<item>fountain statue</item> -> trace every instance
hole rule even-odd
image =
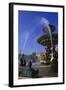
[[[54,32],[55,31],[55,26],[50,24],[43,23],[45,24],[43,29],[43,32],[45,32],[45,34],[37,39],[37,42],[40,44],[44,46],[46,46],[46,55],[47,55],[47,62],[49,58],[49,63],[51,63],[53,67],[53,65],[56,66],[56,65],[53,64],[59,64],[57,63],[57,59],[58,59],[58,53],[55,51],[55,48],[58,45],[58,34]],[[58,65],[57,66],[58,66]]]

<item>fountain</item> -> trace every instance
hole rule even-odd
[[[47,23],[44,28],[45,28],[46,31],[47,29],[46,33],[47,31],[50,39],[51,45],[51,60],[50,61],[54,60],[53,59],[53,44],[52,37],[52,33],[50,29],[50,27]]]
[[[57,33],[53,33],[55,30],[55,26],[48,23],[45,23],[48,21],[45,22],[44,20],[43,26],[44,24],[43,32],[45,32],[45,34],[37,39],[37,42],[44,46],[46,46],[49,50],[50,48],[50,53],[51,51],[50,56],[51,56],[50,61],[51,63],[54,59],[54,54],[53,50],[54,46],[58,44],[58,34]]]
[[[37,40],[38,43],[42,45],[47,47],[46,53],[47,57],[46,63],[49,59],[49,64],[51,64],[51,66],[53,69],[53,71],[58,72],[58,63],[57,58],[58,60],[58,54],[55,50],[55,47],[58,43],[58,34],[54,32],[55,30],[55,26],[50,24],[49,23],[46,19],[42,19],[43,31],[44,32],[45,32],[43,36],[39,37]],[[54,68],[57,67],[56,69]],[[48,58],[49,57],[51,58]]]

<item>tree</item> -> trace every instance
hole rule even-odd
[[[31,58],[33,63],[34,62],[35,62],[37,58],[36,53],[32,53]]]
[[[42,61],[46,61],[46,57],[45,53],[41,53],[41,59]]]
[[[41,60],[45,60],[45,56],[44,53],[41,53]]]

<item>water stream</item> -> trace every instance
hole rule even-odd
[[[53,46],[52,35],[51,30],[49,25],[49,21],[45,18],[42,18],[41,21],[42,26],[43,25],[46,30],[46,32],[49,36],[51,43],[51,60],[50,61],[54,60],[53,59]]]

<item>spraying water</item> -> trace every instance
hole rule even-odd
[[[22,52],[24,52],[26,45],[28,41],[29,40],[30,40],[31,35],[33,35],[36,30],[36,29],[39,25],[39,23],[38,23],[30,29],[32,29],[32,31],[30,31],[30,33],[26,31],[24,34],[25,34],[24,39],[24,43]],[[33,42],[34,42],[34,40],[32,40]],[[34,43],[33,43],[33,44],[34,44]]]
[[[54,60],[53,59],[53,46],[52,35],[49,25],[49,21],[45,18],[41,18],[41,23],[44,27],[48,35],[50,36],[51,46],[52,53],[51,54],[51,60],[50,61]]]
[[[25,47],[29,37],[29,32],[25,32],[25,38],[23,47],[23,51],[21,52],[24,52]]]
[[[46,27],[46,31],[50,38],[51,44],[52,53],[51,56],[51,60],[50,61],[54,60],[53,59],[53,45],[52,38],[52,34],[49,26],[49,22],[46,18],[42,17],[39,18],[39,21],[41,26],[42,24],[45,29]],[[31,36],[35,31],[35,29],[39,24],[37,24],[36,27],[34,27],[32,32],[29,34],[29,32],[26,32],[25,35],[25,39],[23,47],[23,52],[25,48],[25,46],[29,38],[29,36]]]

